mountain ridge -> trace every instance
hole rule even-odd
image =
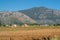
[[[24,10],[20,10],[12,12],[7,11],[3,12],[0,12],[0,24],[18,24],[22,23],[33,24],[33,23],[40,24],[60,24],[60,10],[56,10],[44,7],[36,7],[32,8]]]
[[[60,24],[60,22],[59,23],[56,20],[60,20],[60,18],[59,18],[60,16],[58,18],[58,15],[60,15],[60,10],[54,10],[54,9],[50,9],[45,7],[35,7],[35,8],[27,9],[28,10],[18,11],[23,13],[27,15],[38,22],[41,22],[42,21],[42,23],[39,23],[39,24],[48,24],[49,23],[49,24],[56,24],[57,23]],[[47,21],[49,21],[47,22]],[[43,20],[43,21],[42,20]],[[45,22],[45,23],[44,23]]]

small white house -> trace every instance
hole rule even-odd
[[[6,25],[7,28],[9,25]]]
[[[20,27],[28,27],[28,25],[26,24],[24,24]]]
[[[50,26],[47,24],[43,24],[45,25],[39,25],[42,26]]]
[[[17,25],[16,24],[12,24],[11,27],[17,27]]]

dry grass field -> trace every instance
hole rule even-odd
[[[0,27],[0,40],[60,40],[60,27],[48,27],[50,28],[44,27],[18,27],[14,28],[8,27]]]

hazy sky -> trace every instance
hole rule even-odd
[[[15,11],[19,10],[28,9],[33,7],[37,7],[44,6],[50,8],[56,9],[60,10],[60,0],[0,0],[0,11]]]

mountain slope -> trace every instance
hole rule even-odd
[[[3,24],[14,24],[27,23],[37,23],[35,21],[28,16],[22,13],[18,12],[0,12],[0,23]]]
[[[31,23],[32,25],[32,23],[43,24],[60,24],[60,10],[51,9],[44,7],[36,7],[28,9],[25,10],[21,10],[13,12],[0,12],[0,24],[16,24],[27,23],[27,24]]]
[[[25,10],[21,10],[17,12],[21,12],[25,14],[26,15],[27,15],[36,21],[40,24],[60,24],[60,11],[58,10],[51,9],[44,7],[36,7],[29,9]]]

